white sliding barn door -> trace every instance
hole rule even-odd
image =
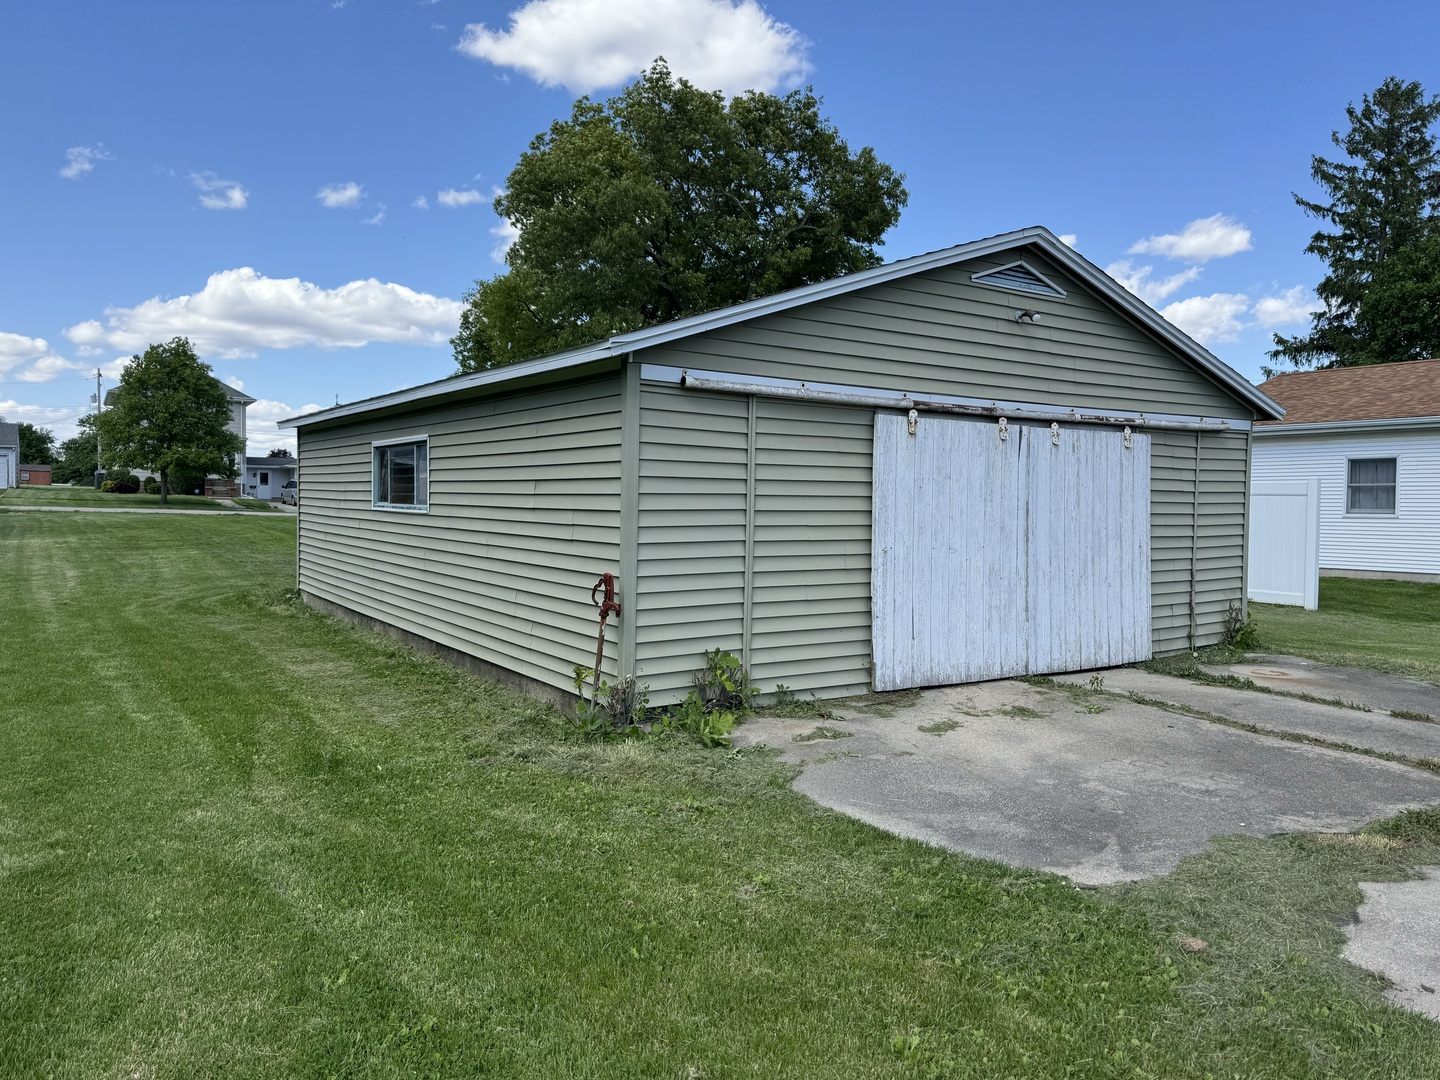
[[[1026,674],[1079,670],[1146,659],[1151,655],[1150,552],[1150,442],[1148,436],[1107,428],[1063,428],[1011,425],[1003,441],[997,422],[922,415],[912,436],[905,415],[877,413],[874,444],[872,576],[874,683],[876,690],[970,682]]]

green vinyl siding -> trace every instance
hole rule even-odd
[[[743,647],[748,451],[748,398],[702,394],[643,384],[640,391],[639,454],[637,469],[638,524],[633,616],[636,621],[634,675],[650,688],[652,704],[662,705],[684,698],[707,649],[718,648],[740,653]]]
[[[649,686],[653,704],[682,699],[709,648],[722,648],[739,654],[764,692],[782,682],[797,692],[828,696],[864,691],[870,684],[870,462],[873,414],[869,409],[835,408],[756,399],[744,397],[698,393],[647,383],[641,389],[636,652],[635,675]],[[750,589],[746,588],[747,534],[749,539]]]
[[[602,571],[616,572],[620,558],[621,414],[618,377],[581,384],[300,431],[301,489],[299,584],[302,591],[564,691],[572,689],[574,664],[593,664],[597,622],[589,591]],[[429,436],[429,512],[400,513],[371,508],[371,442],[414,435]],[[613,625],[608,629],[606,673],[613,677],[618,636]]]
[[[752,602],[748,661],[752,677],[767,693],[781,682],[798,694],[831,697],[868,691],[871,681],[871,473],[874,414],[872,409],[826,407],[757,398]]]
[[[1223,638],[1227,613],[1232,601],[1244,602],[1244,553],[1248,440],[1245,433],[1203,433],[1198,436],[1198,501],[1197,496],[1197,433],[1185,431],[1159,431],[1152,433],[1151,519],[1153,643],[1157,654],[1214,644]],[[1194,615],[1192,642],[1192,575]]]
[[[928,271],[648,349],[641,356],[647,364],[1003,400],[1249,419],[1250,408],[1032,250],[1024,252],[1025,260],[1068,292],[1065,298],[1027,295],[971,282],[971,274],[1015,261],[1017,254]],[[1041,310],[1041,323],[1017,323],[1013,314],[1020,309]]]

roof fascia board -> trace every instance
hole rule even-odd
[[[1254,434],[1257,438],[1270,438],[1292,436],[1356,433],[1411,430],[1417,428],[1440,427],[1440,416],[1375,419],[1364,420],[1255,425]]]
[[[479,372],[424,384],[386,395],[382,395],[278,421],[279,428],[297,428],[396,407],[436,397],[448,397],[529,377],[561,372],[614,356],[608,341],[597,345]]]

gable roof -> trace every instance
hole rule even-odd
[[[1285,411],[1236,372],[1043,227],[1035,226],[935,251],[732,306],[619,335],[591,345],[482,372],[471,373],[282,420],[281,428],[297,428],[381,409],[563,371],[681,339],[908,276],[1032,245],[1155,335],[1239,399],[1252,406],[1263,417],[1281,417]]]
[[[0,423],[0,447],[19,447],[19,423]]]
[[[232,403],[242,403],[247,406],[258,400],[233,387],[212,375],[211,379],[219,385]],[[113,397],[119,387],[114,387],[105,392],[104,402],[107,407],[113,403]]]
[[[1282,373],[1261,384],[1260,389],[1285,407],[1284,420],[1263,422],[1268,427],[1427,418],[1440,418],[1440,358],[1427,360]]]

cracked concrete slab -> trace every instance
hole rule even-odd
[[[1337,698],[1343,701],[1362,704],[1376,710],[1423,713],[1440,722],[1440,687],[1415,680],[1356,668],[1325,665],[1306,659],[1284,655],[1249,655],[1244,662],[1234,665],[1202,665],[1203,670],[1218,675],[1229,674],[1248,679],[1269,689],[1305,693],[1324,698]]]
[[[767,716],[749,720],[735,732],[739,745],[764,743],[804,766],[794,786],[824,805],[901,835],[1014,865],[1061,873],[1080,883],[1101,884],[1166,874],[1185,856],[1203,850],[1215,836],[1237,833],[1258,836],[1297,831],[1347,831],[1408,808],[1440,803],[1440,775],[1365,756],[1261,736],[1087,690],[1002,681],[923,691],[912,705],[882,717],[843,707],[839,721]]]
[[[1383,975],[1393,984],[1384,994],[1395,1005],[1419,1011],[1440,1021],[1440,918],[1440,867],[1422,867],[1420,879],[1402,882],[1360,883],[1365,898],[1354,923],[1346,929],[1349,940],[1341,955],[1356,965]]]
[[[1386,712],[1365,712],[1337,706],[1325,705],[1257,691],[1213,686],[1178,677],[1152,673],[1136,668],[1116,668],[1098,672],[1056,676],[1057,681],[1084,687],[1093,675],[1102,678],[1106,690],[1140,695],[1203,711],[1269,730],[1289,733],[1417,759],[1440,759],[1440,724],[1397,718]]]

